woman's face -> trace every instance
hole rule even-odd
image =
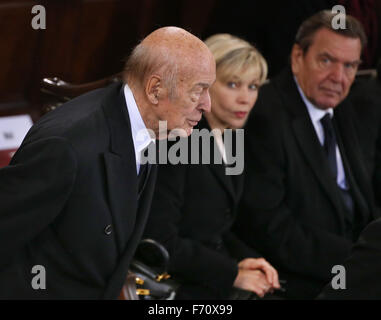
[[[252,76],[245,79],[243,79],[236,75],[225,81],[221,81],[217,76],[217,79],[210,89],[211,103],[212,104],[211,113],[205,115],[212,129],[216,127],[223,129],[228,128],[235,129],[242,128],[247,120],[248,116],[256,101],[258,96],[259,80],[257,75],[253,74]]]

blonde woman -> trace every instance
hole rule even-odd
[[[159,165],[158,178],[151,211],[144,236],[152,238],[163,244],[170,253],[169,271],[181,285],[176,298],[181,299],[229,299],[238,288],[262,297],[274,288],[279,288],[279,284],[277,271],[255,251],[247,246],[230,230],[234,221],[243,186],[243,174],[236,176],[225,175],[225,163],[220,164],[178,165]],[[207,113],[196,128],[212,130],[236,129],[243,127],[256,101],[259,88],[267,77],[267,65],[261,54],[248,42],[228,34],[218,34],[208,38],[205,42],[215,57],[217,79],[210,89],[212,109]],[[221,157],[226,161],[222,135],[216,135],[212,142],[217,144]]]

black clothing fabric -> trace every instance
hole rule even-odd
[[[135,155],[129,119],[121,82],[106,88],[96,90],[72,100],[46,115],[31,128],[8,167],[0,169],[0,275],[0,299],[116,299],[125,280],[130,261],[140,240],[150,207],[156,174],[156,166],[152,168],[146,187],[138,205],[137,197],[138,193]],[[34,290],[30,284],[34,275],[30,272],[35,265],[42,265],[46,271],[46,289]]]
[[[230,295],[238,270],[237,263],[245,257],[259,257],[258,253],[243,243],[230,229],[235,218],[237,208],[243,189],[243,175],[234,176],[225,175],[225,164],[181,164],[173,165],[169,163],[158,166],[158,179],[151,210],[144,236],[158,241],[166,247],[170,254],[169,273],[182,284],[175,299],[227,299]],[[210,130],[204,118],[195,129]],[[216,146],[212,136],[210,147],[211,152],[210,159],[214,159],[214,154]],[[193,150],[189,148],[189,159]],[[168,150],[175,144],[169,145]]]
[[[235,229],[245,242],[256,246],[280,273],[280,279],[287,279],[286,292],[287,298],[306,299],[314,298],[331,277],[331,270],[334,265],[342,263],[348,256],[353,242],[365,226],[378,215],[374,205],[370,174],[367,170],[355,129],[355,115],[350,101],[345,101],[334,109],[334,124],[337,128],[337,141],[341,154],[347,181],[355,208],[353,218],[349,215],[339,187],[331,172],[327,158],[318,138],[305,105],[298,91],[290,69],[288,68],[278,76],[262,87],[255,107],[248,122],[245,134],[245,163],[246,177],[242,205],[235,224]]]

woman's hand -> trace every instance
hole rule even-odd
[[[247,258],[238,263],[239,270],[238,274],[234,283],[234,286],[246,290],[253,291],[259,295],[264,294],[273,289],[279,289],[280,287],[278,275],[277,271],[263,258]],[[250,283],[242,283],[247,280]],[[253,283],[257,280],[257,284]],[[252,289],[247,289],[248,286]],[[261,294],[257,293],[260,292]]]
[[[238,273],[233,285],[234,287],[256,293],[258,296],[262,297],[273,288],[267,280],[265,275],[262,271],[258,270],[244,269],[238,269]]]

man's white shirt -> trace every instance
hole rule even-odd
[[[155,144],[155,139],[152,138],[149,133],[142,118],[132,92],[127,83],[124,87],[124,94],[128,111],[131,126],[131,130],[134,147],[135,152],[136,166],[137,170],[137,174],[139,174],[140,167],[141,153],[151,142]]]
[[[322,125],[320,121],[328,112],[331,118],[333,117],[333,109],[331,108],[324,110],[318,108],[312,104],[304,94],[297,81],[296,77],[294,75],[294,79],[296,83],[297,87],[305,105],[306,105],[309,115],[314,127],[316,133],[321,144],[324,145],[324,130]],[[346,180],[344,168],[343,164],[342,159],[338,145],[336,143],[336,151],[337,173],[337,184],[343,189],[348,189],[348,186]]]

